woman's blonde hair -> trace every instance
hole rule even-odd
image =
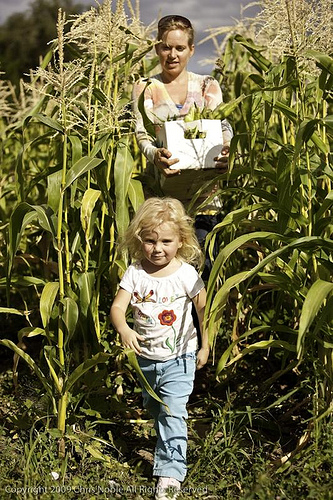
[[[147,199],[139,208],[132,220],[125,234],[121,243],[121,248],[127,248],[133,260],[139,260],[143,259],[142,240],[141,236],[143,232],[152,231],[164,223],[173,223],[182,244],[177,253],[177,257],[184,261],[195,265],[199,267],[202,263],[203,259],[203,255],[198,241],[194,231],[193,219],[187,214],[183,205],[179,200],[167,197],[163,198],[152,197]]]
[[[163,40],[164,36],[170,31],[174,30],[179,29],[183,31],[187,34],[188,38],[188,43],[191,47],[194,43],[194,30],[190,21],[186,18],[182,16],[176,15],[167,15],[160,19],[158,23],[158,27],[157,40]]]

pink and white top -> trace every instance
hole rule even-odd
[[[135,132],[139,147],[142,152],[151,164],[154,162],[154,154],[158,146],[153,137],[150,136],[145,128],[142,116],[138,107],[138,101],[141,93],[144,91],[144,105],[145,111],[149,119],[154,123],[156,133],[163,122],[174,118],[183,119],[188,113],[194,104],[201,110],[205,108],[213,110],[223,101],[221,88],[217,80],[208,75],[200,75],[192,72],[188,72],[188,87],[186,99],[183,105],[181,106],[174,102],[169,95],[165,86],[159,74],[147,79],[143,79],[134,85],[132,95],[133,110],[135,114],[136,122]],[[232,128],[227,120],[222,120],[222,126],[223,140],[224,144],[229,144],[233,134]],[[150,84],[146,87],[148,81]]]

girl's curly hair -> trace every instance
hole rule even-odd
[[[200,267],[203,260],[203,255],[198,241],[194,231],[193,219],[187,214],[183,205],[179,200],[169,197],[161,198],[153,197],[147,199],[139,208],[132,220],[124,236],[120,245],[121,249],[128,249],[130,256],[135,260],[141,260],[143,257],[141,234],[145,231],[152,231],[164,223],[172,223],[183,245],[178,250],[177,257],[186,262]]]

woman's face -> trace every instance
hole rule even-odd
[[[165,34],[161,42],[156,47],[156,51],[159,58],[163,74],[175,77],[182,73],[187,68],[187,64],[194,51],[194,45],[189,46],[188,36],[186,32],[180,29],[174,29],[176,30],[171,30]]]

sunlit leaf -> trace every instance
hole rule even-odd
[[[299,359],[302,354],[302,349],[304,342],[304,338],[324,302],[327,297],[333,290],[333,283],[319,279],[314,282],[308,292],[304,301],[301,313],[297,344],[297,350]]]
[[[81,220],[81,224],[83,229],[86,234],[86,237],[88,237],[91,220],[91,216],[94,209],[97,201],[100,197],[101,191],[90,188],[85,191],[82,201],[80,216]]]
[[[59,282],[47,282],[43,290],[40,300],[40,313],[42,321],[44,328],[47,328],[49,323],[54,303],[59,289]]]
[[[128,202],[128,193],[131,175],[133,170],[133,159],[131,155],[128,142],[129,138],[127,137],[125,142],[119,142],[118,144],[116,157],[114,167],[115,194],[116,196],[116,222],[119,235],[122,235],[126,229],[129,223]]]
[[[65,184],[64,189],[67,189],[74,181],[87,172],[92,170],[98,166],[103,162],[103,159],[93,158],[86,156],[77,161],[73,166],[68,172],[66,176]]]

